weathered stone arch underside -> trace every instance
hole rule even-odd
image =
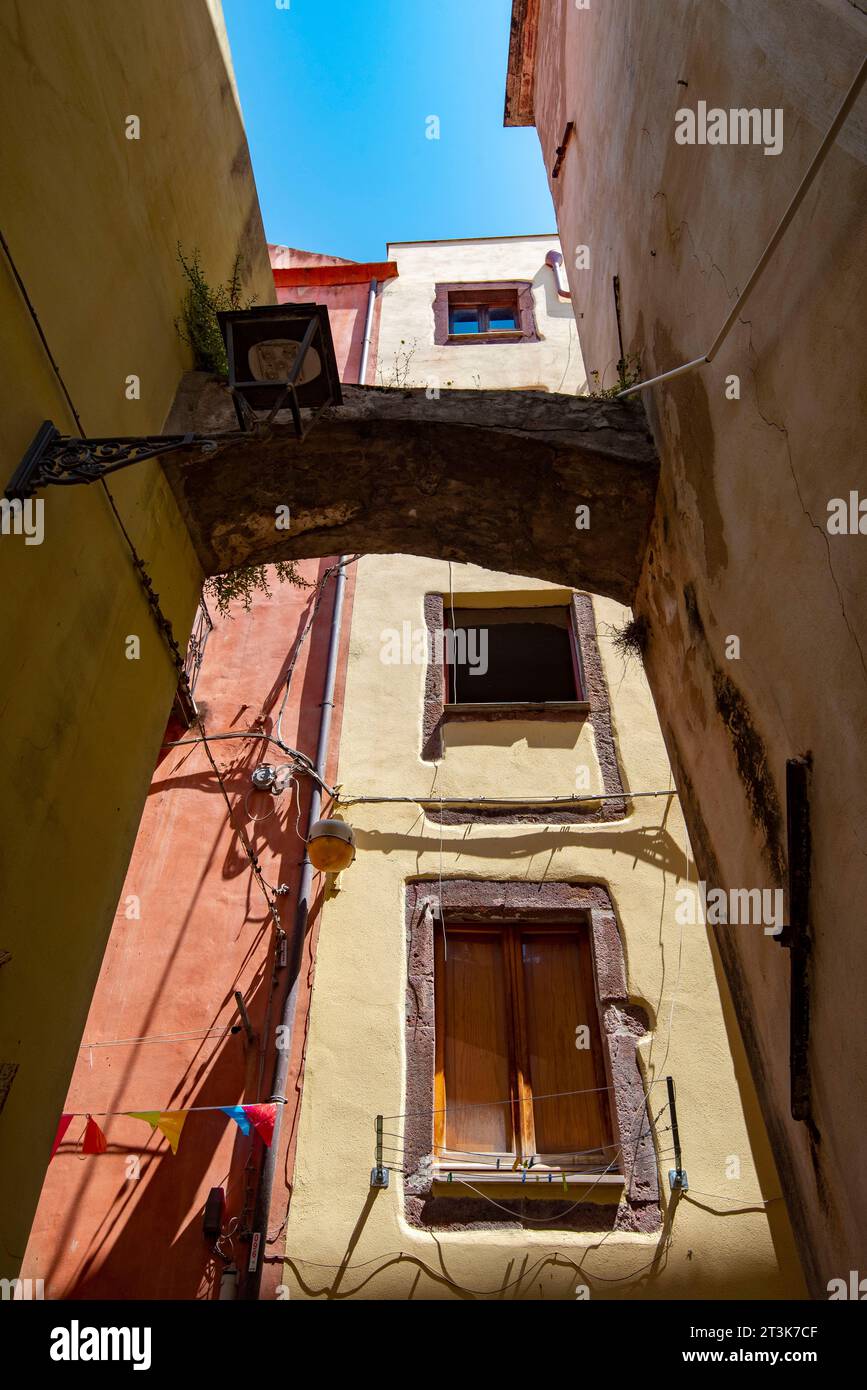
[[[404,553],[474,563],[493,570],[548,580],[633,602],[653,511],[658,472],[655,449],[641,404],[525,391],[444,391],[433,400],[424,391],[345,386],[343,406],[327,409],[302,444],[279,416],[271,437],[234,441],[209,454],[190,451],[167,456],[162,463],[207,575],[246,565],[343,553]],[[184,379],[165,429],[174,434],[237,428],[227,388],[203,373],[189,373]],[[291,509],[291,528],[276,527],[277,507]],[[576,507],[589,507],[589,528],[576,528]]]

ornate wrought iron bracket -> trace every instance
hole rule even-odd
[[[62,436],[51,421],[44,421],[4,493],[9,500],[31,498],[38,490],[51,485],[65,486],[91,483],[136,463],[185,448],[198,448],[206,453],[215,451],[221,443],[236,437],[234,432],[212,435],[196,434],[85,439]]]

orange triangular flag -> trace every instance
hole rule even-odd
[[[142,1119],[150,1124],[152,1129],[157,1128],[161,1131],[168,1141],[174,1155],[177,1153],[181,1133],[188,1111],[184,1110],[170,1111],[126,1112],[130,1117]]]
[[[107,1151],[107,1140],[104,1134],[92,1117],[88,1116],[82,1146],[82,1154],[99,1154]]]

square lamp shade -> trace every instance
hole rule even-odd
[[[228,361],[228,381],[242,428],[244,421],[238,396],[253,413],[269,412],[272,418],[281,408],[291,409],[298,434],[303,436],[300,409],[309,409],[316,412],[328,405],[342,403],[342,396],[327,307],[314,303],[254,307],[244,310],[218,312],[218,317],[225,341]]]

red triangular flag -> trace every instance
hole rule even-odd
[[[61,1115],[51,1150],[49,1162],[52,1160],[56,1153],[74,1116],[70,1114],[65,1113]]]
[[[276,1104],[270,1104],[244,1105],[242,1108],[266,1146],[270,1147],[272,1141],[276,1114]]]
[[[99,1154],[107,1151],[107,1140],[103,1132],[92,1118],[88,1116],[87,1122],[82,1145],[82,1154]]]

